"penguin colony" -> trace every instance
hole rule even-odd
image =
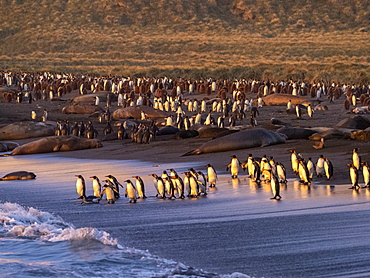
[[[206,196],[210,188],[216,187],[217,176],[217,172],[211,164],[206,164],[207,172],[206,174],[191,168],[187,171],[182,173],[182,177],[173,169],[164,170],[160,175],[154,174],[148,175],[153,177],[153,183],[156,190],[155,198],[166,199],[171,199],[198,198],[198,196]],[[241,163],[237,157],[233,155],[230,162],[227,166],[226,171],[230,171],[232,179],[237,179],[241,169],[247,172],[247,176],[251,183],[261,184],[262,183],[270,183],[272,195],[271,199],[279,200],[283,197],[280,194],[280,184],[287,185],[287,180],[286,167],[280,162],[276,161],[272,156],[268,157],[265,154],[262,158],[254,157],[249,153],[248,159]],[[326,157],[320,155],[314,164],[310,156],[307,160],[300,154],[296,150],[292,149],[290,153],[291,168],[298,178],[300,184],[310,186],[314,178],[324,178],[329,181],[334,174],[332,162]],[[99,203],[105,194],[107,203],[114,204],[120,197],[120,187],[125,188],[114,176],[108,175],[101,186],[99,178],[95,176],[90,177],[92,180],[93,195],[86,196],[86,190],[85,179],[80,175],[76,175],[77,179],[76,184],[76,191],[83,203]],[[358,152],[358,148],[354,148],[352,155],[352,161],[348,165],[351,184],[350,189],[358,190],[361,188],[359,184],[359,172],[362,170],[364,184],[363,188],[370,188],[370,175],[369,164],[366,162],[361,163],[361,158]],[[144,182],[140,176],[132,176],[135,180],[125,180],[126,186],[124,195],[128,198],[130,203],[136,203],[137,199],[146,199]]]
[[[163,171],[161,175],[154,174],[150,174],[153,178],[154,186],[157,193],[154,197],[162,199],[183,199],[186,197],[193,198],[197,198],[202,195],[207,195],[208,188],[216,187],[217,173],[211,164],[207,164],[207,174],[205,174],[201,171],[197,171],[191,167],[188,172],[183,172],[184,177],[182,179],[174,169],[168,169]],[[92,182],[93,195],[86,196],[86,183],[84,177],[81,175],[76,175],[76,191],[79,196],[78,199],[82,200],[82,203],[99,203],[104,196],[104,194],[108,204],[113,204],[121,197],[120,192],[120,187],[123,188],[125,187],[112,175],[105,176],[106,179],[102,180],[103,186],[102,184],[97,176],[91,176]],[[143,199],[147,198],[145,191],[145,186],[141,176],[131,176],[136,180],[132,181],[129,179],[125,180],[126,185],[125,189],[124,196],[128,198],[130,203],[136,203],[139,198]]]

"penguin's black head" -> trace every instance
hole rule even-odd
[[[93,176],[89,178],[97,179],[97,176]]]

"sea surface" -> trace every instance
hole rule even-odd
[[[370,189],[361,189],[357,191],[348,189],[349,185],[330,185],[324,179],[315,181],[310,187],[301,185],[294,179],[289,179],[287,186],[281,188],[282,201],[271,200],[271,191],[268,184],[257,185],[250,182],[243,172],[238,179],[231,179],[230,175],[220,169],[216,189],[210,189],[207,196],[181,200],[162,200],[156,198],[151,173],[161,174],[164,169],[175,168],[179,174],[192,167],[205,172],[207,162],[181,163],[156,165],[140,161],[92,160],[60,158],[52,154],[9,157],[1,157],[1,175],[15,171],[22,170],[34,172],[37,176],[35,180],[13,181],[0,181],[0,277],[236,277],[370,277],[370,265],[368,261],[370,253]],[[123,181],[137,174],[144,179],[148,198],[131,205],[121,190],[121,198],[114,204],[108,204],[104,199],[98,204],[82,204],[75,190],[76,174],[85,176],[88,195],[92,195],[92,176],[96,174],[102,181],[106,175],[112,174],[124,185]]]

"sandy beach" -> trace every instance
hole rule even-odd
[[[127,140],[103,141],[103,148],[70,152],[8,157],[1,157],[2,174],[18,170],[34,171],[37,176],[36,180],[1,182],[0,201],[17,203],[23,206],[31,206],[60,216],[77,227],[93,227],[109,232],[122,245],[148,251],[153,255],[183,263],[192,267],[219,274],[243,273],[253,277],[367,277],[370,273],[367,261],[370,242],[366,236],[370,227],[368,223],[370,190],[366,189],[350,190],[349,170],[346,164],[350,162],[353,147],[359,147],[363,161],[370,161],[369,142],[344,139],[327,139],[325,149],[316,150],[312,146],[314,142],[307,140],[288,140],[285,144],[227,152],[190,156],[180,156],[209,140],[197,138],[174,140],[171,135],[158,137],[148,145],[139,145]],[[142,176],[150,197],[135,204],[129,204],[127,198],[122,198],[113,205],[108,205],[104,202],[98,205],[82,205],[76,199],[75,174],[81,174],[87,178],[93,175],[101,177],[113,173],[121,182],[134,175]],[[160,174],[163,170],[174,168],[180,173],[192,167],[205,172],[207,163],[212,163],[219,174],[216,189],[210,189],[208,196],[195,199],[175,200],[159,200],[154,197],[155,192],[152,180],[148,175],[154,173]],[[287,167],[288,184],[281,191],[282,201],[272,200],[270,185],[262,183],[259,187],[250,182],[245,172],[241,172],[238,179],[232,179],[226,169],[231,155],[235,155],[242,161],[247,159],[249,153],[256,157],[272,156]],[[305,115],[300,119],[285,113],[285,107],[266,106],[260,109],[260,114],[257,118],[259,126],[272,128],[269,122],[272,117],[303,127],[332,127],[341,120],[353,116],[344,110],[342,98],[332,104],[323,99],[329,110],[315,112],[313,119]],[[305,158],[311,157],[315,163],[321,153],[330,159],[334,166],[334,177],[328,181],[324,178],[314,178],[310,187],[299,184],[298,179],[291,170],[289,149],[295,149]],[[86,115],[64,115],[59,112],[65,103],[40,101],[30,104],[0,103],[1,125],[29,118],[30,111],[35,109],[39,111],[45,108],[49,111],[49,120],[54,121],[67,119],[71,121],[92,119]],[[99,131],[104,126],[92,118]],[[87,180],[87,187],[91,192],[91,181]],[[34,139],[18,140],[21,144]]]

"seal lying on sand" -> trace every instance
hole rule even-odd
[[[25,171],[16,171],[18,172],[14,172],[7,174],[1,178],[0,177],[0,181],[15,180],[24,180],[35,179],[36,175],[34,173]]]
[[[25,121],[20,122],[16,122],[0,128],[0,140],[14,140],[32,138],[37,137],[50,136],[54,134],[54,129],[57,123],[51,122],[41,122]]]
[[[263,97],[264,104],[268,106],[279,105],[287,105],[288,101],[291,100],[291,103],[294,105],[307,103],[311,103],[312,104],[316,102],[316,105],[318,101],[310,100],[309,98],[302,96],[295,96],[288,94],[272,94],[267,96]]]
[[[123,108],[118,109],[113,112],[112,115],[114,119],[127,119],[132,118],[137,119],[141,119],[141,112],[145,113],[146,117],[151,118],[165,118],[169,116],[167,112],[156,109],[152,107],[147,106],[143,105],[138,105],[140,106],[131,106]]]
[[[61,151],[72,151],[85,149],[96,148],[102,147],[100,140],[94,139],[89,139],[72,136],[66,135],[68,136],[52,136],[43,138],[20,146],[15,148],[11,153],[11,155],[36,154],[41,153],[45,153]]]
[[[62,113],[65,114],[92,114],[96,112],[104,112],[104,111],[100,106],[96,106],[91,104],[75,103],[72,103],[62,108]]]
[[[189,152],[183,155],[184,156],[201,154],[208,153],[228,151],[242,149],[264,146],[272,145],[276,144],[285,143],[286,137],[282,134],[272,131],[264,129],[251,129],[231,134],[209,141],[205,143],[196,149]]]
[[[288,140],[291,139],[307,139],[312,135],[316,133],[316,131],[309,129],[292,127],[288,127],[284,126],[284,127],[279,128],[276,132],[286,135]]]

